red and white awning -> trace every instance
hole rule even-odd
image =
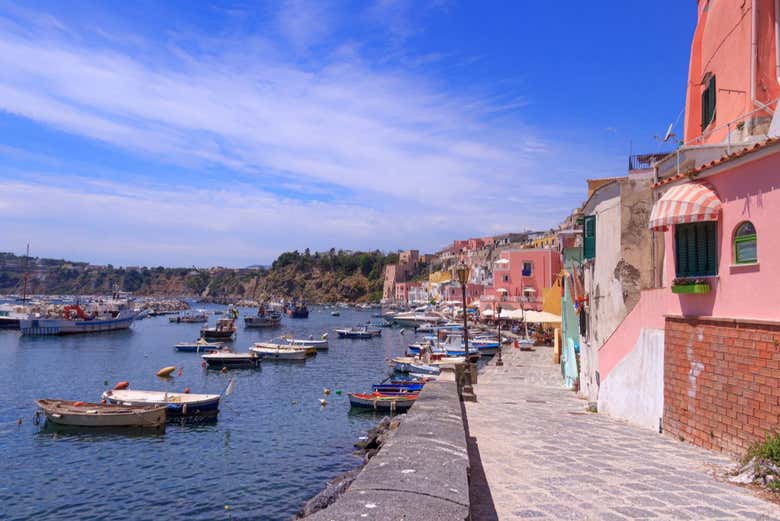
[[[687,183],[675,186],[666,191],[663,195],[653,206],[649,222],[649,228],[658,231],[666,231],[670,225],[684,223],[711,221],[718,219],[721,211],[721,200],[709,185],[702,183]]]

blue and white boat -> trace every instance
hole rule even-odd
[[[174,345],[175,349],[180,352],[205,353],[208,352],[216,352],[224,349],[224,344],[217,342],[209,342],[202,338],[201,338],[194,342],[184,342]]]
[[[218,415],[220,395],[208,394],[173,393],[168,392],[121,389],[123,390],[109,390],[103,393],[102,398],[111,404],[128,405],[165,405],[168,418],[195,416],[205,417]]]
[[[94,333],[128,329],[134,321],[136,314],[133,310],[128,308],[120,309],[102,308],[87,312],[77,305],[64,306],[63,316],[58,318],[54,317],[36,318],[30,317],[19,320],[19,325],[22,335],[32,335],[37,336]]]

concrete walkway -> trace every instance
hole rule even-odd
[[[466,410],[472,444],[470,453],[482,462],[473,469],[472,512],[474,521],[523,519],[542,520],[628,520],[632,519],[699,520],[743,519],[780,520],[780,506],[758,498],[748,490],[723,481],[724,469],[734,463],[727,458],[670,438],[599,415],[585,412],[586,403],[570,391],[563,389],[559,366],[552,364],[552,348],[538,347],[534,353],[505,348],[504,367],[488,366],[475,387],[478,403],[467,403]],[[478,490],[480,479],[486,479],[489,489]]]

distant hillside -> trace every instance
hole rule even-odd
[[[326,253],[286,252],[279,256],[270,268],[254,267],[237,269],[223,268],[200,269],[186,268],[100,266],[58,259],[30,258],[28,264],[28,294],[94,294],[109,293],[117,289],[140,295],[171,296],[188,296],[218,299],[229,298],[242,298],[260,300],[267,298],[289,297],[314,302],[352,301],[356,302],[377,301],[381,298],[384,266],[397,261],[397,254],[385,254],[380,251],[366,252],[346,252],[333,249]],[[22,293],[25,268],[25,258],[8,253],[0,253],[0,293]]]

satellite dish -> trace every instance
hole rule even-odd
[[[664,136],[663,141],[664,142],[668,142],[674,134],[673,135],[672,131],[674,124],[672,123],[671,122]]]

